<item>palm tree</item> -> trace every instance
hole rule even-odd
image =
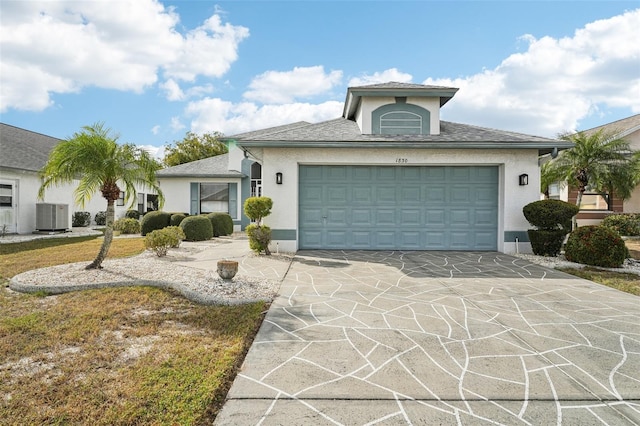
[[[53,186],[72,183],[79,179],[78,185],[74,192],[76,202],[82,206],[99,190],[107,201],[106,224],[103,243],[97,256],[85,269],[99,269],[109,250],[113,236],[113,225],[115,213],[114,202],[119,198],[121,190],[119,184],[124,185],[125,193],[125,202],[132,199],[132,206],[137,200],[136,184],[157,191],[160,206],[165,200],[157,183],[155,173],[162,166],[149,153],[131,144],[117,144],[118,136],[113,136],[110,128],[105,128],[103,123],[96,123],[91,126],[84,126],[81,131],[54,147],[50,154],[48,161],[40,172],[42,182],[38,195],[43,200],[45,190]]]
[[[558,181],[578,189],[577,206],[581,204],[583,195],[587,188],[599,193],[607,193],[610,197],[614,194],[623,199],[629,198],[633,190],[640,182],[640,156],[632,151],[629,143],[611,133],[606,133],[603,129],[591,133],[581,132],[563,135],[559,138],[575,143],[574,147],[564,152],[542,168],[542,182],[547,184],[554,181]],[[574,216],[574,228],[577,220]],[[611,198],[607,201],[611,203]]]

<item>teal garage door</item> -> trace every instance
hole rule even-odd
[[[299,171],[299,245],[300,249],[409,250],[472,250],[497,251],[498,194],[498,168],[493,166],[373,166],[301,165]]]

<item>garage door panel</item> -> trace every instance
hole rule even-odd
[[[376,232],[376,245],[381,248],[391,249],[396,248],[397,241],[396,240],[396,231],[384,231],[380,230]]]
[[[420,225],[424,222],[421,219],[421,210],[417,209],[401,209],[400,214],[400,223],[404,226],[411,226]]]
[[[396,193],[398,188],[395,186],[378,186],[376,189],[376,200],[378,203],[395,204],[396,202]]]
[[[368,187],[356,186],[352,188],[352,201],[355,203],[371,204],[374,202],[372,194],[373,194],[373,190],[370,186]]]
[[[323,223],[323,215],[321,210],[316,208],[306,208],[304,209],[300,209],[300,222],[309,225],[321,226]]]
[[[372,218],[372,209],[367,209],[353,208],[351,212],[351,225],[355,227],[370,227],[374,225]]]
[[[349,200],[347,194],[348,194],[348,190],[347,186],[334,186],[327,188],[326,200],[331,204],[338,204],[342,205],[346,204]]]
[[[400,196],[398,201],[404,205],[408,203],[419,203],[421,200],[421,194],[422,188],[417,185],[415,186],[406,186],[402,187],[399,194]]]
[[[305,187],[304,191],[300,191],[300,201],[302,205],[307,205],[312,204],[322,205],[323,201],[323,187],[316,185],[310,185]]]
[[[474,166],[300,166],[299,248],[366,249],[443,250],[497,250],[498,195],[498,168]]]
[[[396,217],[394,209],[377,209],[376,212],[376,226],[383,226],[388,225],[395,226],[396,224]]]
[[[346,208],[327,208],[327,219],[326,224],[329,226],[345,226],[349,224],[347,221],[348,215]]]
[[[430,209],[426,211],[426,219],[425,223],[429,226],[443,226],[445,223],[445,214],[444,210],[440,209]]]
[[[326,170],[326,180],[336,182],[345,182],[347,178],[347,169],[342,166],[328,166]]]

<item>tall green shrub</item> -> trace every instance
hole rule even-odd
[[[560,253],[565,236],[570,232],[572,218],[579,212],[578,206],[559,200],[546,199],[527,204],[523,209],[523,214],[530,224],[538,228],[528,230],[529,237],[534,254],[545,256],[556,256]]]
[[[152,231],[162,229],[170,225],[170,220],[171,214],[167,212],[161,211],[151,211],[144,215],[141,222],[141,232],[142,236],[144,236]]]
[[[262,219],[270,214],[273,206],[272,200],[267,197],[249,197],[244,204],[244,213],[255,223],[248,226],[246,230],[249,240],[251,249],[259,253],[264,251],[266,255],[270,255],[269,244],[271,241],[271,229],[265,225],[261,225]]]
[[[184,231],[186,241],[202,241],[211,239],[213,236],[213,228],[209,219],[203,215],[199,215],[197,216],[192,216],[186,217],[180,224],[180,228]]]

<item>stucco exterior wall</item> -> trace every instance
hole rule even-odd
[[[264,223],[277,232],[298,230],[298,171],[301,164],[387,165],[401,167],[439,165],[489,165],[498,166],[500,171],[499,184],[498,250],[505,253],[522,252],[530,252],[530,243],[520,241],[517,245],[515,238],[523,235],[530,226],[522,214],[522,207],[530,202],[538,200],[540,183],[537,150],[438,150],[416,149],[396,150],[382,149],[359,150],[350,148],[340,149],[297,149],[265,148],[263,152],[263,194],[273,199],[274,205],[271,215],[264,219]],[[294,252],[298,249],[296,240],[279,240],[274,238],[272,249]],[[525,173],[529,175],[529,185],[519,187],[518,176]],[[283,184],[278,185],[274,182],[277,171],[283,173]],[[396,162],[398,158],[407,159],[401,166]],[[514,237],[505,242],[505,232]]]

